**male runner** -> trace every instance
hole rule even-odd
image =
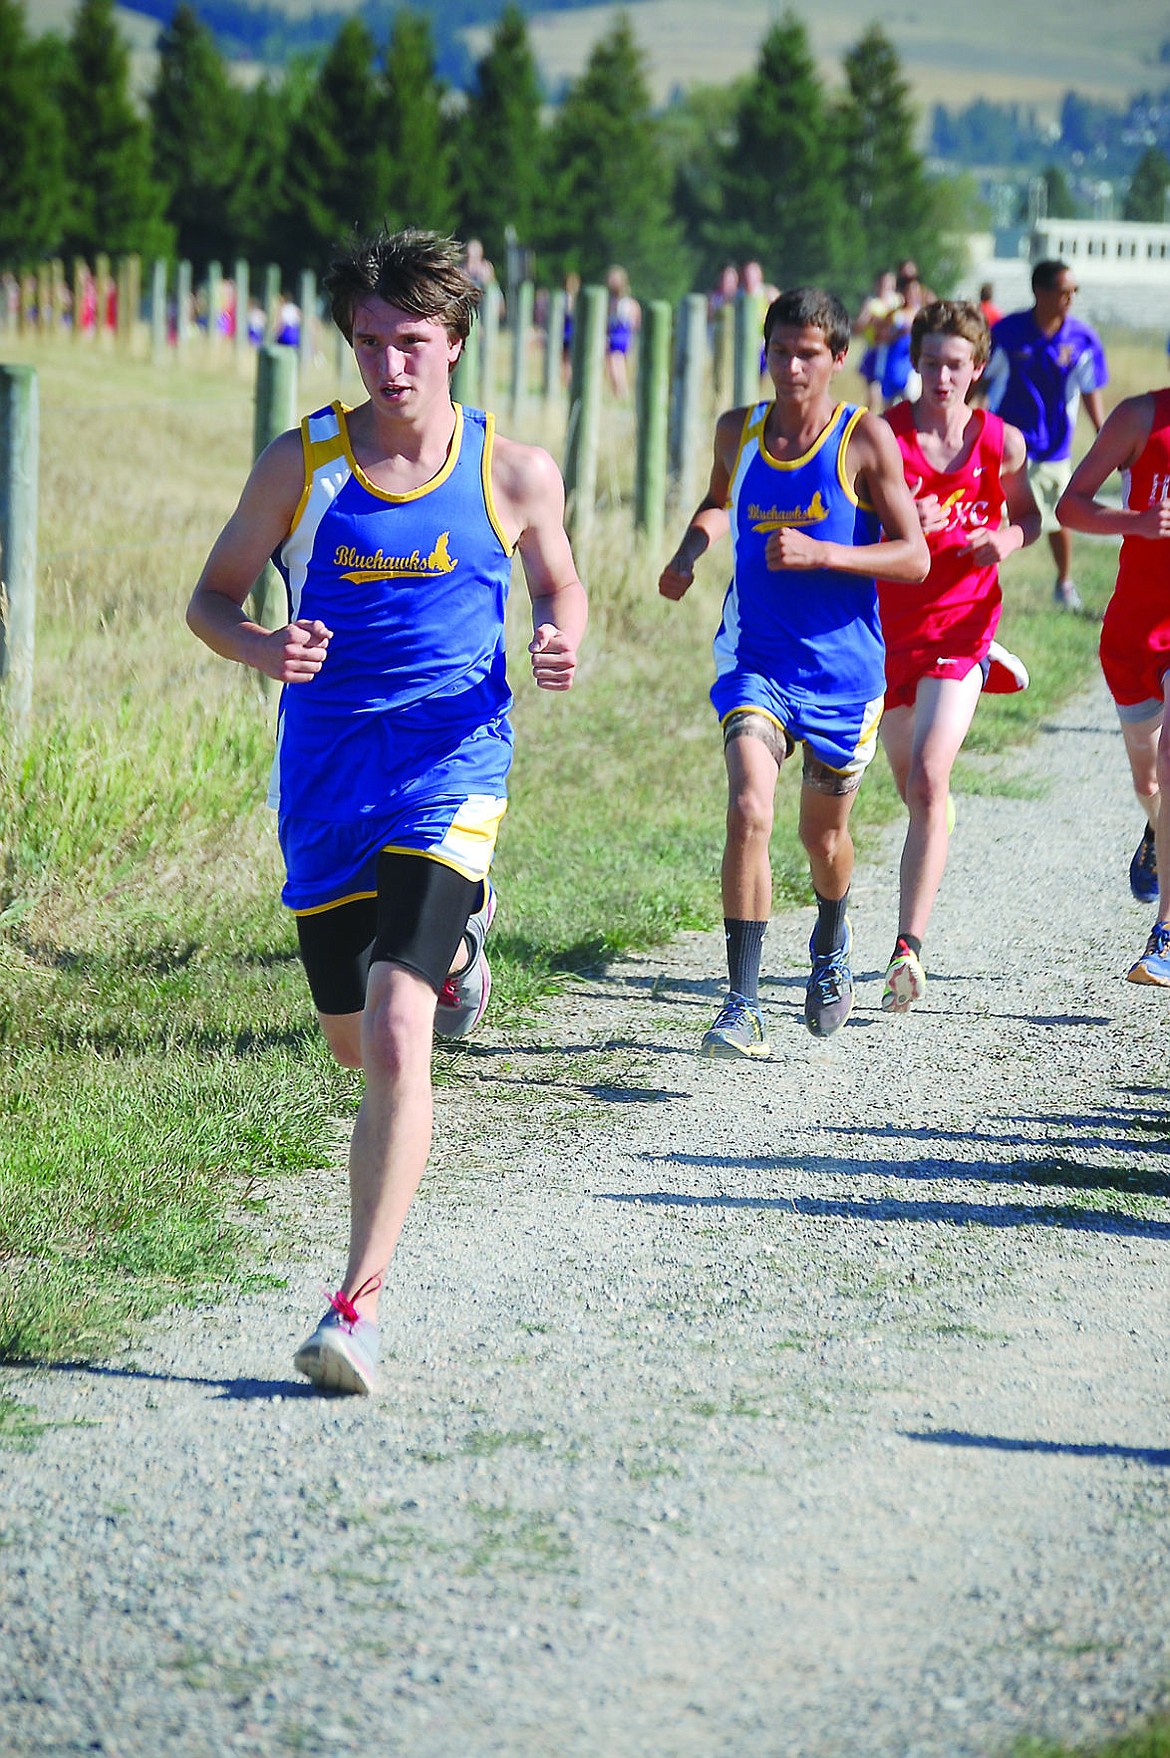
[[[805,998],[805,1022],[813,1035],[828,1036],[844,1024],[852,1005],[851,934],[846,912],[854,855],[847,822],[857,788],[874,751],[884,689],[884,656],[874,579],[879,559],[886,576],[909,583],[923,580],[930,560],[891,432],[878,415],[833,400],[832,382],[845,363],[850,333],[849,315],[836,297],[815,288],[783,291],[768,309],[763,327],[774,400],[729,411],[717,420],[710,486],[658,583],[663,596],[678,601],[691,586],[696,559],[729,528],[733,544],[733,573],[714,647],[717,677],[710,694],[723,728],[730,797],[721,883],[731,992],[703,1040],[702,1052],[712,1057],[763,1057],[770,1054],[757,995],[761,947],[771,908],[770,838],[778,770],[800,740],[804,746],[799,834],[809,859],[818,915],[810,945],[812,971]]]
[[[1071,539],[1056,519],[1055,507],[1072,474],[1070,456],[1080,399],[1095,430],[1099,431],[1105,416],[1101,390],[1109,380],[1104,351],[1095,330],[1072,315],[1072,302],[1078,290],[1074,271],[1059,259],[1037,262],[1032,273],[1033,307],[1003,316],[992,331],[992,352],[981,392],[985,405],[1022,431],[1027,449],[1029,477],[1057,568],[1053,594],[1055,605],[1078,613],[1084,606],[1071,576]]]
[[[967,395],[982,373],[989,354],[989,329],[977,304],[938,300],[917,313],[911,331],[911,358],[922,380],[921,396],[887,411],[931,554],[931,569],[922,592],[878,580],[880,615],[886,646],[886,694],[881,736],[900,794],[910,811],[901,864],[898,932],[880,1003],[887,1012],[903,1014],[926,993],[920,949],[948,855],[950,776],[989,671],[1001,606],[998,565],[1007,555],[1040,536],[1040,516],[1028,484],[1024,436],[992,414],[968,406]],[[1018,689],[1028,674],[999,648],[996,686]]]
[[[1170,987],[1170,813],[1162,807],[1170,789],[1170,504],[1170,387],[1124,399],[1109,416],[1090,450],[1075,471],[1056,509],[1062,524],[1072,530],[1123,537],[1115,590],[1105,611],[1099,654],[1106,682],[1115,701],[1135,789],[1148,821],[1130,864],[1130,888],[1139,902],[1158,902],[1157,916],[1144,952],[1127,974],[1131,982]],[[1095,498],[1114,469],[1123,473],[1124,505],[1118,510]]]
[[[235,512],[212,549],[187,611],[191,628],[214,650],[283,683],[272,791],[287,872],[282,898],[295,913],[302,959],[325,1038],[339,1062],[365,1072],[365,1089],[350,1145],[350,1244],[345,1276],[322,1321],[294,1357],[297,1369],[322,1388],[366,1394],[375,1389],[378,1293],[430,1149],[432,1033],[463,1037],[481,1017],[490,979],[482,948],[495,900],[487,877],[505,801],[511,745],[503,615],[515,549],[522,559],[533,606],[532,670],[538,687],[562,691],[572,684],[587,608],[563,525],[563,481],[548,454],[495,436],[493,415],[453,405],[448,384],[480,297],[454,240],[410,230],[360,241],[332,265],[326,283],[335,322],[352,344],[367,399],[351,411],[336,402],[276,439],[257,460]],[[272,555],[289,585],[290,621],[270,632],[243,609],[253,582]]]

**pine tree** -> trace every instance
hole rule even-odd
[[[521,243],[531,241],[535,233],[544,184],[544,132],[541,121],[541,88],[523,13],[510,2],[500,17],[488,51],[477,65],[474,84],[458,129],[458,162],[460,166],[459,224],[464,237],[477,236],[484,241],[488,256],[503,259],[506,227],[513,226]]]
[[[230,219],[230,199],[238,183],[243,142],[244,107],[240,94],[231,84],[214,39],[187,0],[182,0],[158,42],[158,74],[150,102],[155,176],[168,188],[167,218],[175,227],[178,253],[202,268],[212,259],[225,260],[236,247]]]
[[[941,265],[932,188],[914,141],[916,120],[908,87],[893,45],[879,26],[871,26],[843,59],[849,94],[838,110],[837,123],[844,156],[842,179],[846,200],[860,230],[860,259],[849,294],[860,295],[878,270],[894,267],[900,259],[913,258],[928,285],[937,279]]]
[[[542,236],[546,252],[559,271],[576,270],[587,280],[600,281],[611,264],[625,266],[637,297],[675,297],[690,284],[691,268],[671,202],[672,174],[651,112],[643,59],[626,15],[620,15],[608,33],[596,43],[582,76],[571,86],[553,128],[550,214]]]
[[[386,78],[389,129],[388,142],[395,172],[387,217],[392,226],[418,226],[446,232],[453,225],[455,212],[451,158],[451,133],[443,109],[443,90],[436,77],[431,26],[426,16],[403,9],[396,13],[387,57]]]
[[[90,257],[101,251],[114,255],[136,252],[145,257],[170,255],[174,234],[164,218],[165,190],[152,176],[149,128],[134,110],[129,87],[129,54],[116,20],[114,0],[80,0],[69,40],[69,54],[61,95],[62,107],[69,120],[66,142],[66,163],[70,184],[70,214],[65,236],[65,252]]]
[[[761,260],[767,277],[780,285],[823,284],[844,292],[855,276],[857,227],[845,199],[842,181],[842,154],[803,24],[790,12],[769,30],[762,44],[757,67],[737,111],[734,140],[722,157],[723,216],[711,228],[713,255],[724,261]]]
[[[291,127],[303,97],[295,75],[276,84],[265,79],[244,97],[242,141],[239,178],[229,200],[228,217],[232,241],[231,257],[241,256],[253,264],[277,259],[283,237],[282,220]]]
[[[1166,219],[1166,193],[1170,183],[1170,160],[1160,148],[1151,145],[1145,151],[1135,167],[1123,207],[1123,219],[1128,220],[1161,223]]]
[[[60,245],[67,207],[64,153],[64,125],[61,109],[53,100],[52,86],[45,79],[49,56],[31,42],[26,32],[23,9],[16,0],[0,0],[0,188],[0,265],[17,269],[53,254]]]
[[[352,16],[342,24],[289,130],[277,255],[288,273],[305,266],[322,271],[339,242],[352,231],[367,231],[379,227],[389,206],[392,160],[388,145],[390,126],[382,82],[375,67],[375,46],[362,20]]]

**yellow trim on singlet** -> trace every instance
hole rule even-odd
[[[845,463],[848,444],[854,430],[867,411],[864,407],[858,407],[845,425],[841,435],[837,461],[837,474],[840,485],[853,504],[866,511],[875,511],[872,503],[861,500],[854,487],[847,479],[845,473]]]
[[[774,401],[767,406],[759,432],[759,455],[768,466],[780,471],[789,471],[801,468],[813,459],[826,443],[846,405],[842,402],[835,405],[827,422],[808,450],[797,458],[781,460],[776,458],[767,450],[764,438],[768,414],[774,406]],[[846,426],[845,433],[850,432],[857,417],[865,413],[864,409],[859,408]]]
[[[353,453],[344,408],[338,401],[331,405],[337,415],[345,456],[355,477],[371,495],[389,504],[405,504],[420,499],[443,484],[451,474],[459,458],[463,429],[463,413],[461,404],[453,404],[455,423],[446,458],[439,471],[426,482],[414,489],[401,493],[396,493],[380,488],[365,474]]]
[[[505,534],[495,506],[491,477],[491,471],[495,434],[495,418],[493,412],[485,411],[485,428],[481,464],[482,487],[486,514],[507,555],[512,556],[515,549],[514,543],[510,542]]]

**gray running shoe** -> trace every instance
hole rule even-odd
[[[1056,607],[1066,609],[1074,613],[1081,613],[1084,609],[1083,601],[1075,584],[1070,580],[1057,580],[1054,586],[1053,596]]]
[[[809,947],[812,969],[805,1000],[805,1022],[812,1035],[820,1037],[832,1036],[846,1021],[853,1006],[853,979],[849,963],[852,939],[850,924],[846,921],[844,942],[827,954],[818,954],[814,951],[815,931]]]
[[[481,909],[469,917],[465,932],[471,948],[468,964],[461,973],[449,976],[438,997],[435,1020],[435,1035],[446,1040],[459,1040],[468,1036],[482,1020],[491,991],[491,971],[484,949],[484,941],[496,911],[496,895],[492,886],[486,880],[486,897]]]
[[[724,1059],[752,1058],[764,1059],[770,1056],[770,1047],[766,1039],[761,1013],[751,1001],[735,992],[731,992],[702,1040],[700,1054],[707,1058]]]
[[[349,1297],[340,1291],[329,1297],[331,1304],[315,1330],[294,1355],[294,1368],[322,1390],[368,1396],[376,1390],[376,1369],[379,1346],[379,1331],[375,1324],[359,1316]]]

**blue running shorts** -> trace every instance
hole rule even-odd
[[[843,776],[860,776],[874,756],[884,697],[862,702],[831,702],[807,698],[759,674],[735,668],[719,676],[709,692],[722,725],[738,710],[758,710],[776,723],[793,741],[803,742],[808,752],[827,768]]]
[[[354,821],[337,822],[290,816],[280,818],[279,838],[287,875],[282,891],[282,902],[296,913],[314,912],[356,899],[376,896],[378,860],[382,851],[423,854],[446,865],[470,881],[485,880],[491,865],[499,827],[507,807],[506,798],[485,794],[438,795],[416,798],[403,794],[383,813],[370,813]]]

